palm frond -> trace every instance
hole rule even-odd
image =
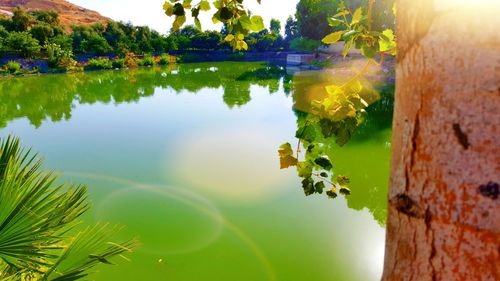
[[[87,275],[92,267],[106,261],[110,258],[129,251],[135,246],[135,241],[128,241],[121,244],[111,244],[107,242],[118,229],[105,224],[99,224],[79,232],[75,228],[78,223],[78,219],[89,207],[86,187],[79,185],[55,185],[58,176],[52,172],[41,171],[42,161],[38,155],[22,149],[18,138],[9,137],[0,143],[0,280],[8,280],[20,274],[27,276],[17,280],[29,279],[30,274],[41,276],[42,280],[76,280]]]

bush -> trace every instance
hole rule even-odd
[[[143,59],[138,61],[137,64],[139,66],[151,66],[155,65],[155,61],[153,57],[149,55],[145,55]]]
[[[125,60],[126,59],[116,59],[112,61],[112,66],[114,69],[119,68],[124,68],[126,67]]]
[[[163,54],[159,57],[158,62],[158,64],[161,65],[165,65],[169,64],[170,60],[170,58],[168,54]]]
[[[4,47],[9,51],[20,52],[24,55],[28,55],[28,56],[32,55],[40,50],[40,46],[37,40],[33,38],[31,34],[27,32],[11,32],[4,40]]]
[[[125,65],[128,67],[136,67],[137,65],[137,60],[134,53],[129,53],[125,56],[124,61]]]
[[[98,58],[96,59],[90,59],[85,66],[85,69],[94,69],[92,70],[101,69],[112,69],[113,67],[112,62],[107,58]]]
[[[77,62],[73,58],[73,54],[71,50],[67,50],[63,49],[57,44],[53,43],[49,43],[44,46],[48,57],[48,63],[49,67],[54,68],[63,68],[67,69],[67,68],[75,66]]]
[[[13,74],[20,71],[21,69],[21,64],[15,61],[9,61],[3,66],[4,70],[8,72],[9,73]]]
[[[290,49],[300,51],[309,52],[313,52],[317,50],[322,44],[320,41],[304,38],[294,38],[290,43]]]

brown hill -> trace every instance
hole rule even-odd
[[[63,0],[0,0],[0,15],[9,16],[15,7],[20,7],[28,11],[41,10],[46,10],[58,12],[62,26],[68,27],[73,24],[83,24],[87,25],[99,22],[104,22],[110,19],[103,16],[97,12],[73,4]]]

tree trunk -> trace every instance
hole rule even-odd
[[[396,68],[396,95],[392,145],[393,151],[389,198],[385,260],[383,280],[500,280],[500,200],[499,196],[500,170],[500,46],[500,5],[495,3],[483,4],[479,1],[467,1],[475,5],[463,6],[452,0],[399,0],[397,7],[398,62]]]

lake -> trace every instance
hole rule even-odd
[[[342,148],[332,145],[331,157],[336,171],[350,177],[352,194],[332,200],[320,195],[305,197],[296,169],[279,170],[278,147],[283,143],[298,144],[295,136],[299,114],[297,109],[303,96],[325,81],[321,71],[298,72],[282,67],[270,67],[263,63],[226,62],[175,65],[164,67],[0,79],[0,137],[5,137],[10,133],[20,137],[24,145],[30,146],[45,158],[45,167],[61,172],[65,181],[87,184],[93,209],[83,218],[88,222],[107,221],[123,225],[122,237],[138,237],[142,246],[126,260],[117,260],[118,266],[100,266],[98,274],[92,275],[92,280],[259,281],[284,281],[379,280],[382,272],[385,234],[386,199],[389,170],[392,106],[390,95],[383,95],[368,108],[368,117],[350,142]]]

